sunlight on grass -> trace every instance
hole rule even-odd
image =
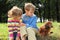
[[[7,24],[5,23],[0,23],[0,38],[3,38],[0,40],[6,40],[8,35],[8,31]]]

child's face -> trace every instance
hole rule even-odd
[[[34,12],[35,11],[30,9],[29,11],[25,10],[27,16],[33,16]]]

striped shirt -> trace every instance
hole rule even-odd
[[[19,26],[20,22],[19,24],[20,21],[16,20],[13,20],[13,18],[8,18],[8,27],[9,33],[17,32],[20,33],[20,24]]]

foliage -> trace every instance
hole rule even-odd
[[[5,1],[1,0],[0,1],[0,20],[1,18],[0,22],[7,22],[7,15],[8,9],[9,11],[12,7],[16,5],[17,6],[23,9],[24,12],[24,5],[26,2],[30,2],[34,4],[38,9],[39,10],[35,12],[36,15],[41,18],[43,17],[44,19],[48,19],[52,20],[50,19],[55,20],[59,22],[60,22],[60,0],[37,0],[39,1],[35,0],[3,0]],[[39,7],[39,4],[43,5],[45,7]]]

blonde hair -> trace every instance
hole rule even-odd
[[[8,11],[8,17],[17,16],[21,16],[23,12],[22,9],[17,7],[18,6],[13,6],[13,8]]]
[[[31,10],[29,9],[35,10],[36,7],[34,7],[36,6],[31,3],[25,3],[25,5],[24,9],[28,11]]]

